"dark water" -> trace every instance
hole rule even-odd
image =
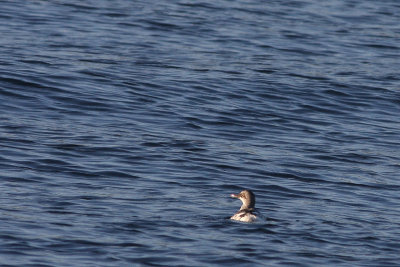
[[[261,1],[149,1],[107,0],[63,1],[10,1],[0,1],[0,262],[2,266],[191,266],[229,265],[302,266],[397,266],[400,261],[400,78],[400,4],[398,0],[364,1],[339,0]],[[258,210],[267,218],[253,224],[235,223],[228,219],[240,206],[239,201],[230,199],[229,194],[238,192],[243,188],[250,188],[256,193]]]

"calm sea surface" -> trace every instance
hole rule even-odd
[[[7,0],[0,3],[0,266],[7,266],[263,266],[399,266],[400,259],[400,2],[396,0],[373,1],[333,0],[264,1],[258,0],[177,0],[165,1],[95,0],[73,1]],[[228,218],[240,208],[240,201],[228,198],[231,193],[239,193],[244,187],[253,190],[257,199],[257,207],[263,218],[251,224],[233,222]]]

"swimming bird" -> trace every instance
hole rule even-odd
[[[238,212],[231,217],[230,219],[244,222],[252,222],[258,217],[254,214],[255,210],[255,196],[253,192],[249,190],[244,190],[238,194],[231,194],[231,197],[240,199],[242,201],[242,205]]]

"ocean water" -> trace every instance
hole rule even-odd
[[[400,1],[305,0],[291,1],[229,0],[114,1],[8,0],[0,2],[0,266],[219,266],[223,265],[260,266],[398,266],[400,259],[400,59]],[[256,206],[263,217],[254,223],[239,223],[228,220],[240,206],[240,201],[229,198],[230,193],[238,193],[244,188],[252,189],[256,196]]]

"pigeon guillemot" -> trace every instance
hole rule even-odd
[[[254,214],[255,208],[255,197],[253,193],[249,190],[244,190],[238,194],[231,194],[231,197],[240,199],[242,201],[242,205],[238,212],[231,217],[230,219],[244,222],[252,222],[258,217]]]

